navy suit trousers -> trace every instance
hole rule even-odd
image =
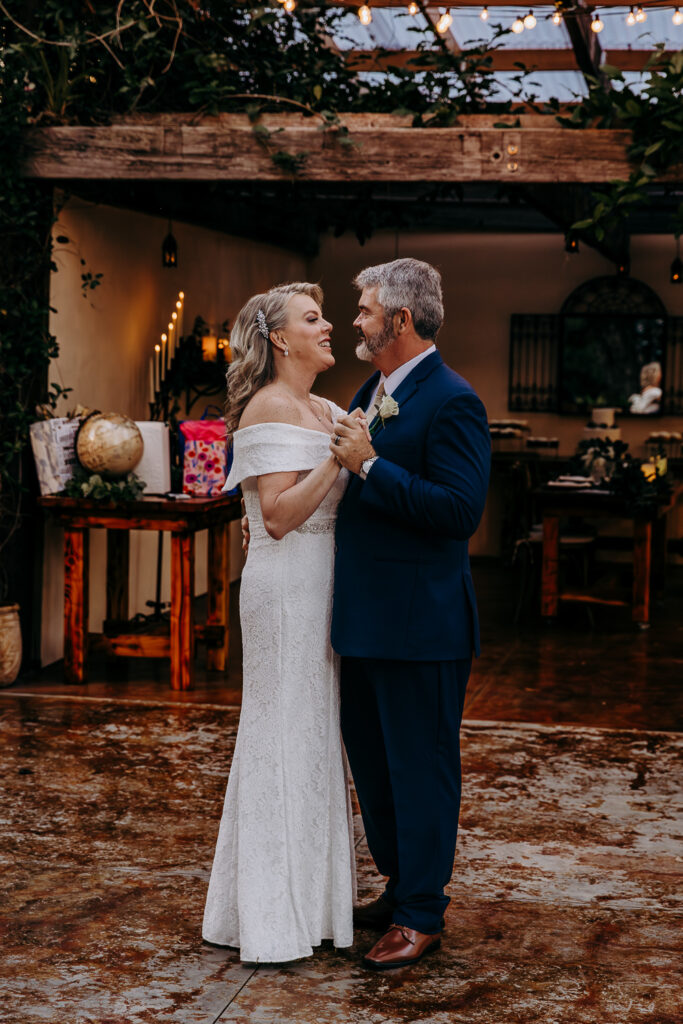
[[[395,907],[393,921],[426,934],[438,933],[449,898],[443,893],[453,871],[461,790],[459,731],[472,658],[437,662],[414,662],[345,657],[341,661],[341,723],[344,742],[358,793],[369,849],[380,873],[388,878],[386,894]]]

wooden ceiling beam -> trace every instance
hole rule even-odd
[[[591,30],[592,8],[588,9],[583,5],[583,0],[574,0],[574,6],[564,12],[564,23],[568,33],[576,59],[576,64],[586,80],[595,79],[609,86],[609,81],[600,71],[600,65],[604,63],[598,35]]]
[[[489,52],[492,71],[518,71],[520,63],[531,69],[539,71],[578,71],[576,51],[572,49],[496,49]],[[347,60],[356,71],[372,71],[385,70],[392,66],[420,71],[435,65],[424,51],[353,50],[346,54]],[[651,50],[612,49],[603,53],[602,63],[608,63],[626,71],[641,71],[654,54]],[[663,57],[670,55],[666,52]]]
[[[303,180],[335,182],[439,182],[496,181],[514,183],[551,182],[593,183],[627,177],[631,169],[626,155],[631,136],[627,130],[562,128],[553,117],[526,118],[524,127],[495,128],[493,120],[461,118],[459,125],[447,128],[405,128],[406,120],[383,116],[346,115],[342,119],[356,145],[342,148],[335,141],[334,131],[322,131],[316,118],[265,116],[262,123],[277,133],[277,150],[307,155],[300,176]],[[176,181],[277,181],[289,177],[272,160],[243,114],[198,119],[192,124],[151,116],[105,126],[58,126],[27,129],[26,177],[55,181],[104,180]],[[671,169],[661,180],[683,182],[683,167]]]

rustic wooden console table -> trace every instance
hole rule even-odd
[[[645,512],[629,508],[626,503],[608,492],[594,493],[586,491],[545,487],[538,490],[536,496],[543,518],[543,542],[541,612],[545,618],[555,618],[561,601],[631,606],[633,620],[642,628],[649,627],[651,611],[651,586],[653,569],[663,576],[666,560],[666,525],[668,513],[673,509],[683,493],[683,484],[675,483],[670,499]],[[560,590],[559,573],[559,558],[560,518],[569,516],[580,516],[589,519],[599,518],[631,520],[633,524],[633,584],[631,601],[603,597],[587,591],[573,590]]]
[[[240,499],[233,496],[182,499],[146,498],[116,506],[105,506],[101,503],[57,496],[44,496],[38,502],[52,518],[64,527],[64,670],[66,681],[78,684],[85,681],[88,641],[98,642],[112,655],[147,657],[171,657],[171,687],[182,691],[193,686],[194,645],[198,638],[208,645],[208,667],[215,670],[225,670],[229,637],[229,595],[230,563],[229,522],[240,517]],[[170,632],[133,632],[128,624],[129,530],[165,531],[171,533],[171,599]],[[93,528],[107,529],[106,621],[104,634],[88,634],[89,550],[89,532]],[[206,625],[195,625],[193,613],[195,534],[208,529],[208,612]]]

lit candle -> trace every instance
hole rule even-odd
[[[180,297],[176,303],[176,307],[178,314],[178,337],[182,338],[184,317],[183,318],[184,306],[184,301]],[[179,296],[183,296],[183,293],[179,293]]]
[[[161,336],[162,353],[161,357],[162,379],[165,379],[166,373],[168,369],[168,347],[167,343],[168,339],[166,333],[162,333]]]
[[[176,347],[175,334],[174,328],[175,326],[173,322],[169,322],[167,326],[168,335],[171,340],[173,353]]]
[[[204,360],[214,360],[217,358],[218,342],[218,338],[214,335],[204,335],[202,338],[202,355]]]
[[[159,344],[155,344],[154,371],[154,377],[155,393],[160,390],[160,356],[161,348]]]

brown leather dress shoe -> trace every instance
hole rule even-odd
[[[391,923],[393,913],[393,906],[382,893],[374,902],[353,909],[353,922],[355,927],[375,929],[385,931]]]
[[[372,948],[364,958],[365,965],[380,970],[396,968],[415,963],[428,953],[440,947],[441,941],[440,933],[432,935],[421,933],[402,925],[394,923],[376,944]]]

